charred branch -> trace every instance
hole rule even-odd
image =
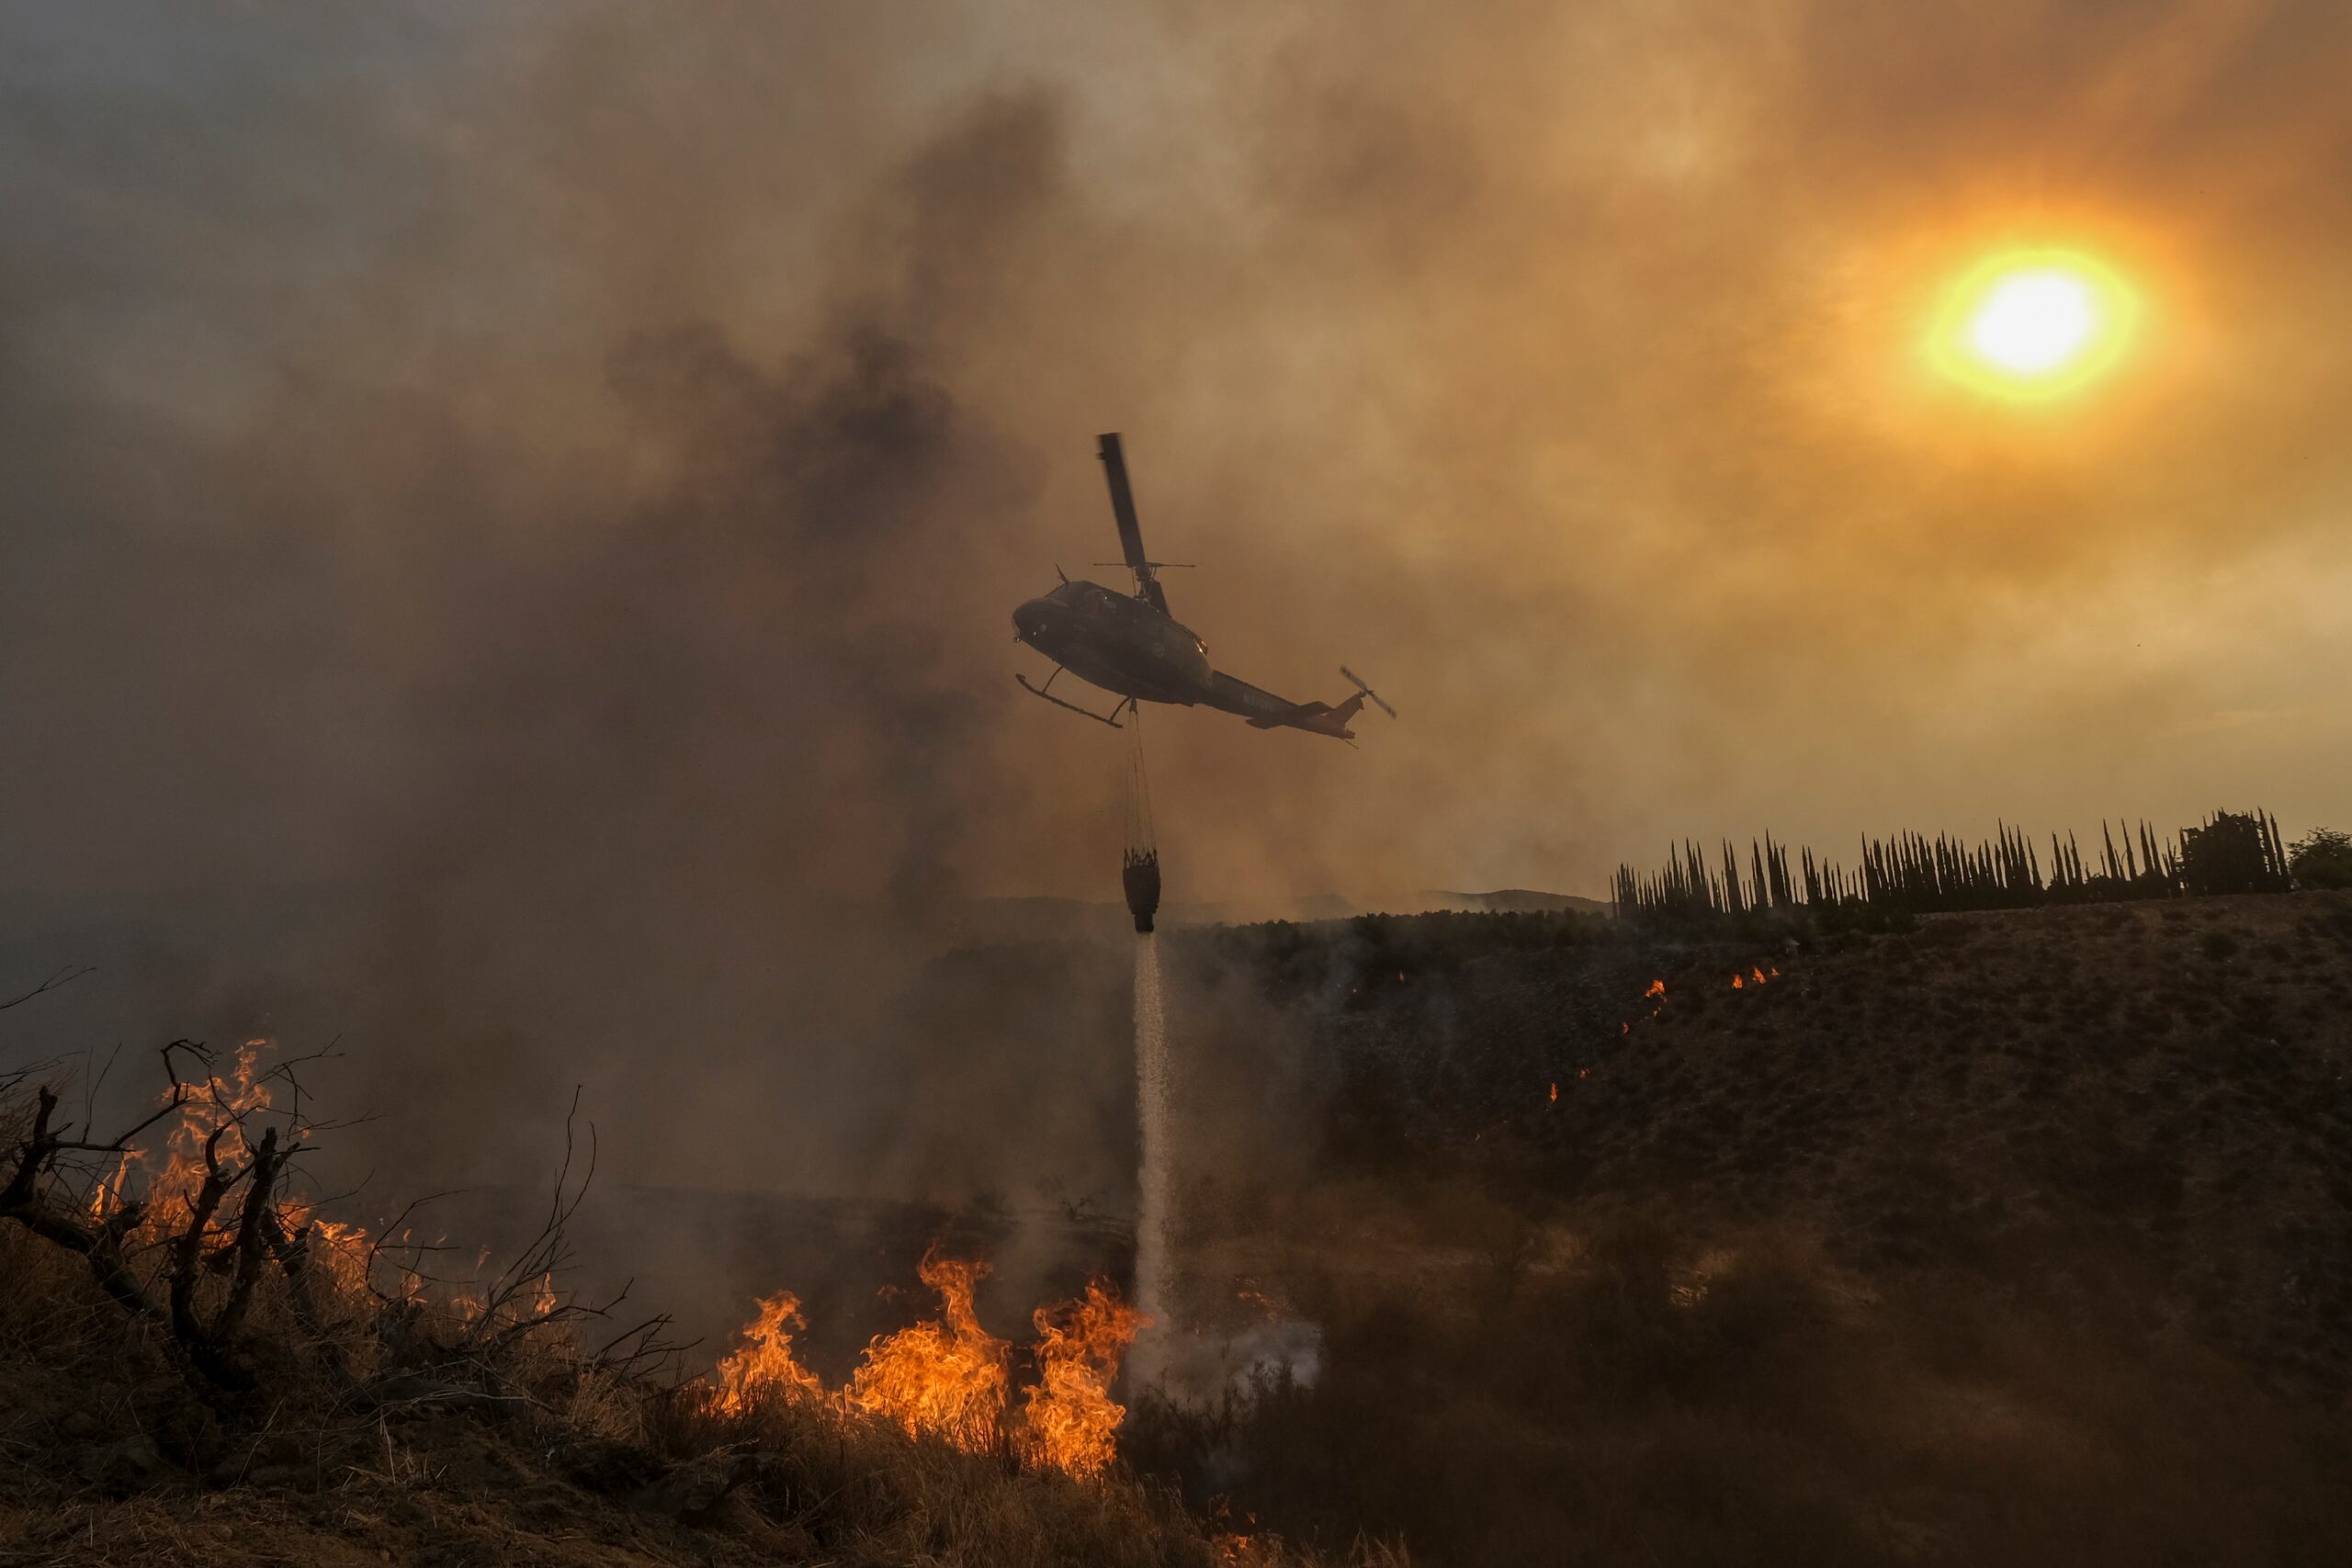
[[[93,972],[94,965],[67,965],[59,969],[32,988],[14,997],[0,1000],[0,1010],[6,1010],[27,1002]]]

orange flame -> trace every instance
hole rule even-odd
[[[249,1152],[237,1121],[241,1116],[271,1108],[269,1086],[256,1075],[261,1054],[271,1043],[258,1038],[245,1041],[238,1047],[232,1074],[226,1080],[210,1076],[201,1082],[187,1086],[187,1096],[165,1140],[165,1163],[148,1183],[149,1211],[139,1230],[144,1238],[159,1238],[201,1186],[205,1174],[203,1148],[215,1132],[222,1134],[217,1156],[225,1162],[246,1157]],[[148,1154],[134,1150],[143,1167]]]
[[[225,1167],[253,1156],[239,1119],[273,1109],[272,1090],[260,1064],[276,1043],[264,1036],[241,1041],[229,1073],[183,1084],[179,1113],[164,1137],[162,1165],[146,1181],[147,1212],[136,1233],[140,1240],[153,1242],[186,1222],[187,1207],[205,1179],[204,1146],[217,1131],[221,1136],[215,1154]],[[277,1205],[277,1219],[287,1238],[300,1237],[307,1227],[317,1247],[310,1255],[320,1260],[334,1286],[350,1292],[363,1289],[368,1280],[368,1234],[360,1225],[318,1218],[310,1201],[291,1196]],[[92,1213],[99,1216],[122,1203],[131,1168],[152,1168],[154,1151],[127,1148],[113,1182],[93,1195]],[[307,1130],[296,1125],[291,1139],[299,1141]]]
[[[1559,1090],[1557,1081],[1554,1080],[1550,1084],[1549,1100],[1555,1104],[1559,1097]]]
[[[1245,1528],[1236,1529],[1231,1502],[1221,1496],[1212,1501],[1209,1512],[1214,1532],[1212,1541],[1221,1562],[1234,1568],[1264,1561],[1277,1550],[1279,1538],[1261,1538],[1257,1533],[1259,1520],[1254,1512],[1246,1513],[1239,1523]]]
[[[278,1207],[280,1226],[289,1239],[300,1236],[307,1226],[312,1244],[311,1256],[318,1260],[339,1287],[357,1291],[367,1283],[368,1234],[360,1225],[319,1218],[310,1201],[293,1197]]]
[[[995,1446],[1007,1398],[1009,1346],[980,1326],[972,1303],[975,1286],[989,1270],[985,1262],[945,1259],[932,1254],[922,1260],[918,1276],[941,1297],[944,1321],[926,1321],[874,1340],[842,1398],[852,1408],[896,1422],[911,1436],[933,1433],[969,1451],[982,1451]]]
[[[101,1178],[93,1183],[89,1210],[93,1221],[103,1222],[113,1209],[119,1206],[123,1183],[135,1156],[135,1150],[126,1149],[120,1156],[111,1179]]]
[[[1091,1282],[1082,1296],[1059,1307],[1039,1307],[1032,1318],[1040,1337],[1036,1354],[1040,1381],[1024,1393],[1023,1450],[1035,1462],[1052,1466],[1082,1480],[1101,1475],[1115,1456],[1114,1435],[1125,1412],[1108,1393],[1125,1348],[1149,1321],[1098,1281]]]
[[[817,1376],[799,1364],[792,1350],[792,1334],[806,1326],[797,1297],[787,1290],[759,1302],[759,1316],[741,1332],[744,1344],[720,1362],[716,1371],[718,1406],[729,1414],[739,1414],[770,1398],[792,1399],[821,1397],[823,1390]]]
[[[760,1301],[758,1316],[740,1332],[742,1343],[715,1368],[710,1404],[726,1415],[746,1414],[770,1399],[808,1400],[837,1414],[886,1419],[911,1436],[934,1435],[970,1453],[1011,1450],[1029,1465],[1055,1468],[1080,1480],[1098,1477],[1115,1458],[1114,1435],[1126,1412],[1109,1395],[1124,1350],[1150,1319],[1123,1303],[1109,1285],[1097,1280],[1077,1299],[1036,1310],[1038,1382],[1025,1390],[1018,1431],[1006,1429],[1011,1347],[980,1326],[972,1303],[977,1282],[989,1272],[986,1263],[942,1258],[927,1253],[918,1273],[941,1300],[943,1316],[874,1339],[848,1385],[833,1394],[794,1355],[792,1337],[806,1326],[797,1297],[786,1291]]]
[[[1655,1019],[1662,1012],[1668,986],[1663,978],[1654,978],[1643,994],[1644,999],[1651,1001],[1652,1005],[1646,1016]],[[1623,1021],[1621,1025],[1621,1035],[1631,1035],[1631,1021]]]

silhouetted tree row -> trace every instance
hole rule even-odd
[[[1734,917],[1800,907],[1914,914],[2128,899],[2289,890],[2289,861],[2274,818],[2260,810],[2248,813],[2216,812],[2200,826],[2179,829],[2172,843],[2163,843],[2144,819],[2118,834],[2103,820],[2099,855],[2087,863],[2074,834],[2052,835],[2049,871],[2023,830],[2000,823],[1993,839],[1972,845],[1946,835],[1901,834],[1891,840],[1862,839],[1859,863],[1850,871],[1800,846],[1792,873],[1789,847],[1770,838],[1752,841],[1745,862],[1729,840],[1712,856],[1686,840],[1659,871],[1645,875],[1623,864],[1615,874],[1612,895],[1619,915],[1643,919]]]

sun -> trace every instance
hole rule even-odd
[[[2004,253],[1979,265],[1951,289],[1928,345],[1930,360],[1945,374],[1984,393],[2015,400],[2043,399],[2076,389],[2101,373],[2121,354],[2136,319],[2137,299],[2111,270],[2090,257],[2068,251]]]
[[[2060,369],[2076,357],[2094,336],[2098,324],[2098,310],[2091,285],[2082,276],[2056,268],[2017,271],[2003,276],[1968,322],[1970,349],[1988,363],[2017,376],[2041,376]]]

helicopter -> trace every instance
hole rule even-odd
[[[1254,728],[1293,728],[1352,742],[1354,735],[1349,726],[1368,700],[1394,719],[1396,711],[1344,665],[1340,671],[1357,691],[1337,705],[1313,701],[1296,704],[1212,668],[1203,639],[1172,617],[1159,571],[1193,564],[1153,561],[1146,556],[1118,433],[1106,433],[1098,437],[1098,457],[1103,463],[1124,558],[1136,583],[1132,594],[1060,574],[1060,586],[1013,611],[1014,638],[1046,655],[1057,666],[1041,687],[1016,671],[1022,688],[1050,703],[1117,728],[1122,712],[1136,712],[1139,702],[1210,706],[1242,716]],[[1052,694],[1053,682],[1065,671],[1123,699],[1106,716]]]

